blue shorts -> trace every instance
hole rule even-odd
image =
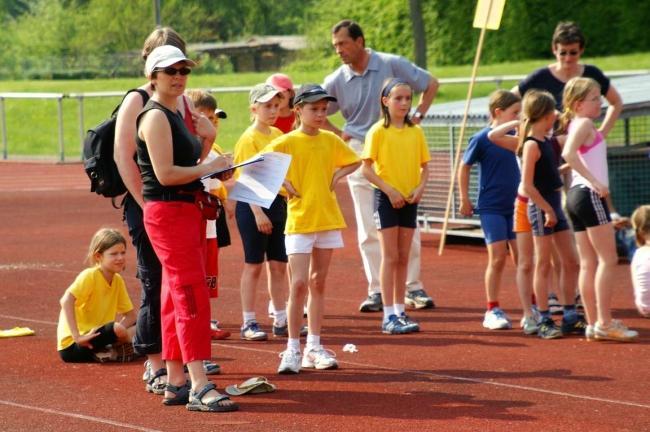
[[[513,214],[506,215],[496,214],[480,214],[480,221],[482,229],[484,233],[485,243],[489,244],[501,241],[511,240],[515,240],[515,234],[513,231]]]
[[[569,225],[561,204],[561,191],[556,191],[543,197],[552,207],[557,217],[557,224],[554,226],[549,228],[544,226],[545,218],[545,213],[531,200],[529,200],[528,207],[528,217],[532,227],[532,231],[533,235],[538,237],[551,235],[555,233],[569,229]]]
[[[241,202],[237,202],[235,213],[236,220],[242,241],[245,258],[245,263],[252,264],[259,264],[263,263],[265,258],[270,261],[288,262],[288,259],[285,248],[285,237],[284,232],[287,215],[287,206],[286,201],[283,196],[278,195],[273,202],[269,209],[262,209],[270,220],[273,226],[272,233],[269,235],[262,233],[258,230],[254,215],[248,203]]]
[[[374,217],[375,223],[378,230],[394,227],[396,226],[415,229],[417,226],[417,204],[406,204],[404,207],[397,209],[393,207],[387,195],[378,189],[375,189],[375,197],[374,204],[375,208]]]

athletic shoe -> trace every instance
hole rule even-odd
[[[219,328],[219,322],[216,320],[211,320],[211,339],[216,340],[223,340],[228,338],[231,336],[231,332],[223,329]]]
[[[362,302],[359,308],[359,312],[379,312],[383,310],[383,305],[381,295],[380,293],[372,293]]]
[[[318,346],[305,351],[303,355],[301,364],[302,368],[314,368],[319,370],[336,369],[338,368],[338,364],[335,358],[337,356],[333,351],[326,349],[322,346]]]
[[[279,354],[281,361],[277,371],[279,375],[280,374],[295,374],[299,373],[301,367],[300,364],[301,359],[300,352],[288,349]]]
[[[592,341],[596,340],[595,336],[594,327],[593,325],[587,325],[585,329],[585,339],[588,341]]]
[[[594,329],[595,339],[600,340],[608,340],[626,342],[630,342],[636,340],[638,337],[638,331],[628,329],[620,320],[612,320],[609,326],[605,327],[596,322]]]
[[[268,337],[266,333],[260,329],[258,323],[255,321],[248,321],[242,325],[240,333],[241,339],[249,341],[265,341]]]
[[[288,324],[285,323],[283,326],[276,326],[275,323],[272,327],[272,333],[274,337],[288,337]],[[301,328],[300,332],[300,336],[303,337],[307,335],[308,334],[308,330],[307,326],[303,325]]]
[[[485,313],[483,324],[483,327],[492,330],[509,329],[513,328],[510,320],[503,310],[499,308],[493,308]]]
[[[146,360],[143,365],[145,370],[142,376],[143,383],[144,382],[146,382],[150,380],[152,375],[153,375],[153,371],[151,369],[150,361]]]
[[[573,333],[580,335],[584,335],[586,330],[587,324],[583,315],[577,314],[577,320],[572,322],[568,322],[564,317],[562,318],[561,329],[563,334],[565,335]]]
[[[559,301],[557,296],[553,293],[551,293],[548,297],[548,306],[549,312],[553,315],[559,315],[563,314],[563,308]]]
[[[412,320],[409,316],[404,313],[403,312],[399,318],[398,318],[400,321],[406,332],[407,333],[418,332],[420,331],[420,327],[418,323]]]
[[[389,316],[389,320],[382,323],[382,333],[395,335],[396,334],[403,334],[408,333],[403,323],[396,315],[393,314]]]
[[[268,308],[268,314],[269,318],[274,318],[274,307],[271,301],[269,301]],[[306,305],[304,305],[303,308],[303,318],[306,318],[308,313],[308,310]]]
[[[221,373],[221,369],[219,365],[213,362],[204,359],[203,364],[204,371],[206,375],[217,375]]]
[[[540,338],[545,339],[554,339],[562,337],[562,332],[560,327],[550,318],[546,318],[541,321],[539,325],[538,333],[537,333]]]
[[[539,322],[533,315],[528,317],[523,317],[520,322],[520,326],[522,329],[524,334],[528,335],[532,335],[537,333],[539,328]]]
[[[435,304],[433,300],[423,289],[418,289],[420,290],[408,291],[407,292],[404,299],[405,303],[404,304],[416,309],[435,308]]]

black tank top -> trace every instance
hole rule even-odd
[[[180,113],[174,113],[159,103],[150,99],[138,116],[136,122],[138,129],[141,118],[147,112],[153,109],[158,109],[165,113],[171,127],[173,152],[173,165],[187,167],[196,166],[202,150],[202,146],[198,139],[189,132]],[[138,133],[136,136],[137,162],[139,166],[143,183],[143,196],[146,201],[166,193],[172,193],[180,191],[195,191],[203,188],[202,184],[199,179],[186,184],[167,186],[162,186],[156,177],[145,141],[140,138]]]
[[[540,156],[535,165],[533,182],[536,189],[544,196],[548,195],[562,187],[563,183],[560,177],[558,166],[558,158],[556,152],[550,139],[546,139],[542,141],[530,136],[525,141],[531,140],[537,143],[540,152]]]

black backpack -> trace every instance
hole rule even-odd
[[[148,93],[140,88],[127,91],[122,101],[113,111],[110,118],[102,122],[98,125],[88,130],[84,140],[83,149],[84,169],[90,180],[91,186],[90,191],[111,198],[117,197],[128,191],[122,180],[113,156],[117,113],[125,97],[131,92],[136,91],[142,96],[144,103],[148,102],[149,97]]]

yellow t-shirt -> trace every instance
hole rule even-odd
[[[268,135],[262,133],[251,124],[240,137],[235,146],[234,153],[234,163],[237,164],[242,162],[258,154],[272,141],[276,138],[283,135],[283,132],[278,128],[271,126],[271,133]],[[288,196],[286,191],[283,186],[278,193],[283,196]],[[236,170],[234,177],[237,178],[239,175],[239,170]]]
[[[298,129],[278,138],[265,148],[265,152],[279,152],[290,154],[292,158],[286,177],[291,183],[300,197],[292,197],[288,202],[288,214],[285,229],[286,234],[310,233],[345,228],[345,223],[337,201],[335,192],[330,190],[333,175],[338,168],[352,164],[359,161],[358,156],[336,135],[328,131],[320,130],[319,134],[315,136],[306,135]]]
[[[378,176],[401,193],[404,197],[408,197],[419,184],[421,175],[421,166],[431,159],[422,128],[417,125],[410,127],[397,128],[391,125],[387,128],[383,128],[383,120],[372,126],[367,134],[361,158],[374,160],[373,167]]]
[[[79,332],[82,336],[91,330],[115,320],[117,314],[123,314],[132,310],[133,306],[126,290],[125,282],[119,274],[115,274],[111,286],[106,280],[99,266],[95,266],[82,271],[71,285],[65,290],[75,297],[75,315]],[[57,350],[63,350],[74,343],[72,336],[63,312],[61,310],[57,328]]]

